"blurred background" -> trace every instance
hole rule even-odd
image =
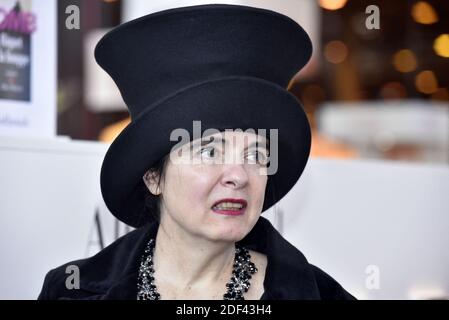
[[[284,0],[276,1],[239,1],[246,4],[275,9],[297,20],[311,36],[314,44],[314,56],[306,68],[291,81],[290,89],[303,103],[314,129],[312,156],[346,158],[368,158],[425,162],[449,163],[449,25],[449,5],[447,1],[413,1],[409,0],[387,1]],[[57,133],[79,139],[110,141],[129,122],[126,109],[118,94],[111,94],[115,89],[112,84],[108,90],[98,83],[102,76],[89,53],[104,30],[142,14],[178,5],[188,5],[202,1],[146,1],[139,0],[79,1],[64,1],[58,1],[58,26],[65,25],[65,8],[71,4],[77,4],[82,12],[81,29],[77,32],[63,28],[58,29],[58,110]],[[378,8],[377,30],[375,21],[370,21],[371,11],[365,11],[371,4]],[[369,22],[375,23],[372,30],[366,27]]]
[[[130,121],[126,106],[112,80],[95,62],[92,51],[102,35],[119,24],[149,13],[176,7],[209,3],[239,4],[275,10],[296,20],[311,37],[314,49],[312,61],[291,80],[288,88],[303,104],[313,128],[311,158],[299,182],[273,209],[263,213],[287,239],[302,251],[310,261],[326,271],[359,299],[449,299],[449,113],[449,1],[383,0],[233,0],[221,1],[181,0],[0,0],[0,227],[0,299],[34,299],[38,295],[47,271],[68,261],[91,256],[131,229],[114,219],[104,204],[99,187],[99,174],[103,157],[109,145]]]

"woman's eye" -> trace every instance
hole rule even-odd
[[[253,159],[251,160],[256,162],[250,162],[252,163],[256,163],[262,165],[266,165],[268,162],[268,158],[264,153],[257,151],[249,154],[249,156]]]
[[[210,157],[214,157],[215,155],[215,148],[211,147],[207,147],[209,148],[202,148],[200,152],[202,156],[205,155],[210,158]]]

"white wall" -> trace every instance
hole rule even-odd
[[[449,201],[449,166],[437,166],[401,163],[397,162],[311,159],[300,181],[291,192],[280,203],[283,213],[283,234],[305,254],[309,261],[321,267],[333,276],[351,292],[359,298],[376,299],[399,299],[449,297]],[[379,289],[368,289],[365,283],[372,279],[367,272],[374,276],[371,266],[379,271]]]
[[[99,209],[105,242],[110,243],[114,237],[114,219],[107,211],[102,201],[99,186],[99,174],[102,160],[107,146],[101,143],[74,141],[61,139],[41,140],[4,138],[0,138],[0,295],[0,299],[35,299],[40,291],[46,272],[53,268],[71,260],[87,257],[99,249],[98,239],[94,223],[94,210]]]

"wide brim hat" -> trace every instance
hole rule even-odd
[[[194,138],[193,121],[201,121],[201,133],[210,128],[222,131],[226,129],[265,129],[267,133],[272,129],[278,129],[278,167],[276,173],[268,176],[263,211],[267,210],[286,195],[300,178],[309,157],[311,141],[310,126],[303,108],[297,98],[287,90],[290,80],[309,61],[312,51],[312,43],[303,28],[290,18],[274,11],[239,5],[212,4],[177,8],[153,13],[123,24],[110,31],[100,40],[95,49],[95,57],[98,63],[112,78],[118,87],[131,115],[131,122],[110,145],[102,165],[100,179],[102,196],[108,208],[115,217],[132,227],[139,227],[155,219],[145,211],[145,193],[149,191],[144,188],[143,176],[158,160],[167,155],[178,141],[171,141],[170,136],[175,129],[183,128]]]

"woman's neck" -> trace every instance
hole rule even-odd
[[[231,277],[235,253],[235,243],[216,241],[212,241],[203,237],[193,235],[180,227],[175,221],[165,215],[166,218],[161,221],[156,238],[156,245],[154,255],[155,279],[163,279],[180,290],[187,291],[197,288],[213,288],[218,285],[223,288],[223,294],[225,289],[224,284],[228,282]]]

